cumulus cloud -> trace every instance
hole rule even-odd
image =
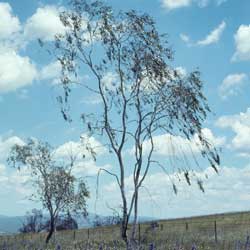
[[[60,9],[59,7],[51,5],[46,5],[46,6],[38,8],[34,14],[28,19],[24,27],[24,35],[26,38],[31,40],[40,38],[41,39],[45,41],[53,41],[56,34],[62,34],[65,32],[65,28],[61,22],[59,17]]]
[[[164,78],[161,82],[170,83],[171,80],[177,80],[175,79],[180,78],[185,79],[183,78],[187,77],[188,73],[185,67],[181,66],[177,66],[177,67],[170,69],[169,68],[169,73],[168,77]],[[147,93],[158,91],[158,88],[155,83],[150,80],[147,76],[147,71],[143,72],[144,76],[142,82],[141,80],[140,86],[141,90]],[[129,91],[131,88],[131,86],[127,85],[129,86],[128,89]],[[115,81],[114,82],[115,84]]]
[[[5,93],[17,90],[26,86],[31,85],[37,76],[37,70],[35,65],[28,56],[24,56],[20,55],[19,50],[26,43],[22,37],[23,28],[19,21],[18,17],[14,16],[12,12],[12,9],[9,3],[0,3],[0,66],[1,64],[0,73],[0,93]]]
[[[198,135],[194,135],[194,136],[190,141],[180,136],[173,136],[169,134],[165,134],[163,135],[155,136],[154,139],[154,148],[155,146],[154,154],[157,155],[166,156],[170,156],[186,154],[196,154],[200,152],[201,148],[200,141],[199,143]],[[203,134],[208,141],[213,145],[217,147],[221,146],[225,144],[225,137],[215,137],[210,129],[206,128],[202,130]],[[145,152],[150,149],[150,142],[145,142],[144,147]]]
[[[31,172],[29,168],[24,166],[18,171],[15,169],[7,168],[5,164],[6,159],[9,154],[11,147],[16,144],[23,145],[26,143],[20,138],[12,135],[13,132],[0,136],[0,195],[3,200],[8,195],[8,205],[15,204],[12,206],[24,208],[23,206],[25,205],[25,209],[29,209],[30,206],[34,206],[35,205],[26,199],[33,193],[32,185]],[[94,161],[83,146],[80,141],[72,141],[64,144],[55,149],[55,157],[58,157],[54,160],[68,160],[71,153],[77,156],[74,168],[73,168],[72,172],[75,176],[80,177],[86,177],[95,176],[101,168],[111,169],[111,165],[107,164],[99,164]],[[93,146],[98,154],[104,154],[106,150],[99,141],[92,137],[88,138],[86,135],[82,135],[82,140],[86,141]],[[85,159],[82,158],[82,154],[86,155]]]
[[[10,36],[20,31],[21,29],[21,25],[19,21],[18,17],[14,16],[12,12],[12,9],[9,3],[0,2],[0,39],[9,39]]]
[[[1,190],[4,190],[4,192],[14,192],[17,194],[25,195],[30,194],[30,187],[26,186],[26,185],[30,179],[30,172],[27,167],[22,168],[20,171],[13,170],[9,168],[6,167],[6,161],[12,147],[17,144],[18,145],[23,145],[25,144],[23,140],[19,137],[17,136],[0,136],[0,193],[1,195]]]
[[[39,80],[51,80],[52,82],[52,84],[57,84],[59,81],[59,79],[61,71],[61,66],[59,62],[57,61],[53,62],[52,62],[42,68],[39,74]]]
[[[21,56],[18,54],[13,50],[8,50],[0,49],[0,66],[1,64],[0,71],[0,93],[4,93],[12,91],[16,91],[15,90],[32,84],[32,82],[36,79],[37,75],[37,72],[36,67],[31,61],[29,57],[25,56]]]
[[[11,147],[17,144],[20,145],[24,145],[24,141],[20,138],[16,136],[12,136],[7,138],[2,138],[0,135],[0,161],[5,161],[8,156],[8,155],[10,151]]]
[[[197,43],[197,45],[204,46],[209,45],[215,43],[217,43],[220,39],[222,34],[226,27],[226,23],[223,21],[219,26],[215,28],[212,32],[207,35],[205,39],[201,40],[200,39]]]
[[[65,33],[65,28],[61,22],[59,17],[59,13],[63,8],[51,5],[48,5],[38,8],[34,14],[28,19],[24,25],[20,24],[18,17],[13,15],[11,6],[7,3],[0,3],[0,62],[1,66],[0,71],[0,93],[5,93],[18,90],[17,89],[29,86],[37,79],[42,80],[50,80],[54,83],[57,83],[60,72],[60,66],[58,62],[53,62],[43,67],[39,73],[36,66],[29,57],[20,55],[19,50],[33,40],[39,38],[46,41],[52,41],[57,33]]]
[[[31,184],[31,173],[29,168],[24,166],[18,171],[14,170],[10,168],[7,169],[5,165],[6,158],[8,157],[11,147],[16,144],[21,145],[25,145],[25,142],[20,138],[16,136],[0,137],[0,196],[1,194],[1,190],[8,192],[15,196],[18,196],[18,199],[22,199],[27,196],[31,195],[32,191]],[[109,169],[112,167],[107,164],[102,165],[98,165],[91,157],[89,153],[80,141],[76,142],[70,141],[56,148],[54,152],[54,156],[56,160],[61,161],[67,161],[71,155],[76,156],[76,161],[72,173],[76,175],[81,177],[86,176],[91,176],[96,175],[101,168]],[[82,139],[93,147],[99,155],[105,154],[106,150],[101,143],[91,136],[89,139],[86,135],[82,135]],[[81,156],[85,153],[85,159]]]
[[[192,0],[162,0],[162,6],[167,9],[170,10],[179,8],[184,7],[185,7],[189,6],[192,2]]]
[[[218,6],[227,1],[228,0],[161,0],[162,6],[164,8],[168,10],[172,10],[180,8],[187,7],[193,4],[197,4],[198,6],[202,8],[207,6],[211,3],[213,3]]]
[[[101,155],[105,154],[107,152],[105,147],[97,140],[93,137],[88,137],[84,134],[82,135],[81,136],[81,141],[71,141],[67,142],[55,149],[54,154],[55,158],[60,161],[61,160],[65,162],[65,161],[70,159],[70,157],[74,157],[75,161],[75,165],[73,171],[74,174],[79,175],[95,175],[101,167],[101,166],[97,166],[95,161],[94,161],[90,151],[87,150],[86,145],[89,149],[91,147],[98,156]],[[110,169],[110,165],[104,165],[106,166],[102,166],[102,167],[106,169]]]
[[[246,81],[248,78],[249,77],[245,74],[243,73],[240,73],[236,74],[231,74],[227,76],[219,87],[219,94],[223,100],[231,96],[237,95],[241,90],[243,85]]]
[[[79,141],[70,141],[65,143],[57,148],[56,149],[54,153],[56,158],[67,158],[72,155],[78,157],[82,158],[83,154],[86,158],[91,158],[91,154],[89,152],[86,148],[86,146],[90,147],[95,150],[96,153],[100,155],[106,153],[106,148],[97,140],[93,137],[89,137],[85,134],[81,134],[81,140]]]
[[[222,21],[217,27],[208,34],[205,38],[200,40],[196,42],[192,41],[188,35],[181,33],[180,36],[181,40],[187,44],[187,45],[192,46],[207,46],[218,42],[220,39],[226,27],[226,25],[225,21]]]
[[[19,170],[21,171],[17,171],[11,172],[8,176],[8,182],[7,186],[9,184],[11,189],[12,189],[16,190],[14,191],[26,197],[31,195],[33,191],[31,185],[31,180],[32,182],[31,175],[31,170],[27,167],[23,167]]]
[[[244,156],[250,156],[250,142],[249,138],[250,130],[250,108],[248,108],[244,114],[244,112],[234,115],[223,116],[218,119],[216,123],[216,125],[222,128],[227,128],[231,129],[234,133],[234,135],[229,146],[232,149],[237,151],[239,155]]]
[[[191,187],[187,184],[184,177],[184,173],[178,173],[180,174],[173,173],[168,176],[161,172],[154,173],[147,176],[143,185],[145,188],[141,187],[141,194],[139,200],[140,213],[145,215],[147,211],[151,211],[153,216],[154,211],[157,211],[156,217],[169,218],[189,216],[225,212],[246,210],[250,208],[249,202],[250,198],[249,194],[250,190],[249,178],[250,176],[250,165],[243,168],[228,167],[224,166],[219,169],[219,174],[215,173],[212,168],[207,168],[199,172],[194,172],[195,177],[191,178]],[[107,202],[111,202],[110,206],[119,203],[120,197],[119,191],[116,182],[112,182],[106,185],[105,185],[103,194]],[[133,188],[133,175],[126,178],[127,193],[131,195]],[[202,193],[199,189],[196,183],[197,177],[204,182],[205,193]],[[177,185],[178,192],[177,196],[173,193],[172,182]]]
[[[0,164],[0,196],[3,190],[5,194],[6,193],[10,192],[9,193],[22,196],[21,197],[21,199],[25,197],[29,196],[32,194],[31,181],[31,174],[30,170],[26,167],[22,167],[19,171],[13,170],[15,171],[7,171],[7,170],[5,166],[6,165]]]
[[[72,171],[74,175],[79,176],[93,176],[97,175],[100,169],[104,169],[108,170],[111,169],[111,165],[107,164],[106,164],[102,166],[98,166],[95,161],[91,160],[85,160],[87,161],[83,161],[77,162]]]
[[[232,61],[249,60],[250,60],[250,25],[240,25],[235,35],[234,36],[236,48],[236,52],[234,54],[232,58]]]

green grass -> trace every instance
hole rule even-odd
[[[224,250],[247,249],[245,245],[247,237],[250,233],[250,212],[243,212],[239,213],[234,213],[186,218],[167,220],[161,220],[157,222],[158,227],[152,228],[150,223],[144,223],[140,225],[140,232],[137,236],[144,248],[142,249],[149,249],[150,243],[155,243],[156,249],[163,250],[172,250],[176,249],[185,250],[191,250],[193,244],[195,244],[199,250],[218,249]],[[104,249],[124,249],[123,244],[119,236],[119,226],[111,226],[88,229],[84,229],[72,231],[57,232],[48,249],[55,249],[58,244],[64,249],[70,250],[77,249],[99,249],[100,244],[103,244]],[[0,238],[0,250],[5,241],[7,247],[6,250],[41,249],[45,249],[43,244],[46,235],[43,233],[34,235],[33,234],[5,236]],[[216,232],[217,230],[217,243],[216,240]],[[215,220],[216,221],[216,231],[215,229]],[[238,249],[235,247],[238,243]],[[250,242],[249,247],[250,250]]]

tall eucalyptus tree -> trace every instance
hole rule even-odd
[[[115,13],[112,8],[106,5],[102,1],[72,0],[71,4],[72,8],[60,14],[60,18],[65,28],[65,33],[56,36],[55,46],[51,51],[55,56],[62,66],[61,78],[61,85],[64,91],[58,98],[64,119],[70,122],[70,96],[72,89],[75,85],[85,86],[85,90],[98,96],[101,104],[96,114],[84,111],[81,115],[84,126],[88,132],[89,136],[100,135],[104,142],[109,148],[115,159],[114,164],[118,168],[114,171],[102,169],[114,177],[119,188],[122,202],[122,212],[121,235],[128,248],[136,244],[136,228],[138,216],[138,201],[141,188],[153,163],[165,171],[168,167],[154,158],[155,142],[155,135],[167,134],[173,136],[179,136],[189,141],[196,135],[199,151],[204,158],[208,160],[212,167],[217,171],[216,167],[219,163],[219,156],[213,145],[207,140],[202,131],[203,122],[210,110],[203,92],[203,84],[200,78],[200,71],[195,71],[185,76],[170,65],[174,54],[169,46],[166,34],[160,34],[152,17],[147,14],[140,14],[133,10]],[[126,176],[129,172],[133,177],[133,191],[130,197],[126,191]],[[95,80],[81,81],[82,72],[88,73]],[[189,172],[186,167],[181,167],[188,183],[190,183]],[[127,164],[125,159],[129,147],[130,151],[130,162],[133,160],[133,164]],[[132,230],[128,235],[128,223],[133,216]],[[199,186],[203,189],[202,183],[198,181]]]

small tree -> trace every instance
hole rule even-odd
[[[203,86],[198,70],[185,75],[168,65],[174,56],[169,46],[165,35],[159,33],[152,18],[147,14],[139,14],[133,10],[116,14],[111,7],[105,5],[102,1],[72,0],[72,10],[67,10],[61,14],[61,20],[66,29],[65,34],[61,34],[56,37],[55,46],[52,50],[62,67],[61,83],[65,93],[57,98],[61,106],[61,111],[65,120],[70,121],[69,106],[69,97],[73,86],[78,83],[100,98],[101,106],[95,114],[84,111],[81,115],[84,125],[90,136],[95,135],[101,135],[104,142],[113,154],[117,168],[114,172],[101,169],[114,177],[120,190],[122,207],[121,235],[128,248],[136,244],[136,229],[138,214],[138,207],[139,191],[152,165],[158,166],[166,172],[169,166],[154,158],[155,142],[155,136],[165,133],[171,138],[178,137],[190,142],[194,135],[197,139],[196,143],[202,156],[207,159],[213,168],[217,171],[216,167],[219,162],[219,157],[216,150],[211,143],[207,140],[202,131],[202,124],[210,110],[202,90]],[[190,183],[189,168],[184,154],[179,173],[183,172],[189,185]],[[131,174],[132,174],[134,187],[131,197],[126,191],[125,177]],[[81,72],[81,68],[89,75],[93,76],[94,81],[81,82],[76,78]],[[128,236],[128,223],[132,215],[133,219],[131,234]],[[130,152],[130,162],[126,162],[125,158],[128,151]],[[198,180],[199,187],[203,189],[202,182]],[[171,145],[180,149],[182,145]],[[174,191],[178,190],[173,182]]]
[[[18,230],[22,233],[38,233],[43,230],[44,225],[43,224],[43,220],[44,220],[42,211],[37,209],[33,209],[31,212],[27,212],[26,215],[25,221],[23,222],[22,227]]]
[[[15,167],[27,166],[30,169],[32,178],[31,180],[35,191],[31,198],[42,203],[43,208],[49,212],[50,223],[49,228],[49,232],[46,238],[46,243],[48,243],[55,230],[56,223],[59,213],[68,211],[73,211],[85,215],[87,214],[86,207],[86,199],[90,195],[84,182],[75,178],[71,173],[71,171],[74,165],[74,158],[72,157],[69,163],[57,162],[53,157],[53,150],[49,144],[43,142],[30,139],[24,146],[16,145],[12,147],[8,162]]]

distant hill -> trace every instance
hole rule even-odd
[[[245,211],[241,212],[236,212],[206,215],[197,216],[180,218],[168,219],[162,220],[164,219],[158,220],[157,218],[149,217],[139,217],[139,223],[154,221],[159,221],[159,223],[162,223],[167,226],[170,225],[182,223],[182,224],[187,222],[190,223],[196,223],[198,222],[204,224],[208,223],[212,224],[215,220],[221,224],[227,223],[231,224],[238,223],[245,223],[250,221],[250,211]],[[19,228],[21,227],[22,223],[25,219],[25,216],[14,216],[12,217],[8,216],[0,215],[0,234],[8,234],[17,233]],[[74,217],[76,220],[80,229],[86,228],[90,228],[94,227],[94,222],[97,215],[90,213],[87,218]],[[102,216],[98,215],[99,219],[105,221],[106,216]]]
[[[8,216],[0,215],[0,234],[8,234],[17,233],[19,229],[22,225],[22,223],[25,219],[25,216],[14,216],[12,217]],[[83,218],[75,217],[76,220],[78,224],[79,228],[90,228],[94,226],[94,223],[96,215],[91,213],[90,213],[87,218]],[[150,217],[139,217],[139,221],[141,222],[145,222],[155,220],[157,219]],[[104,221],[107,216],[100,216],[98,215],[99,218]]]
[[[22,225],[22,221],[24,221],[25,217],[23,216],[14,216],[12,217],[0,215],[0,234],[16,233],[21,226]]]

